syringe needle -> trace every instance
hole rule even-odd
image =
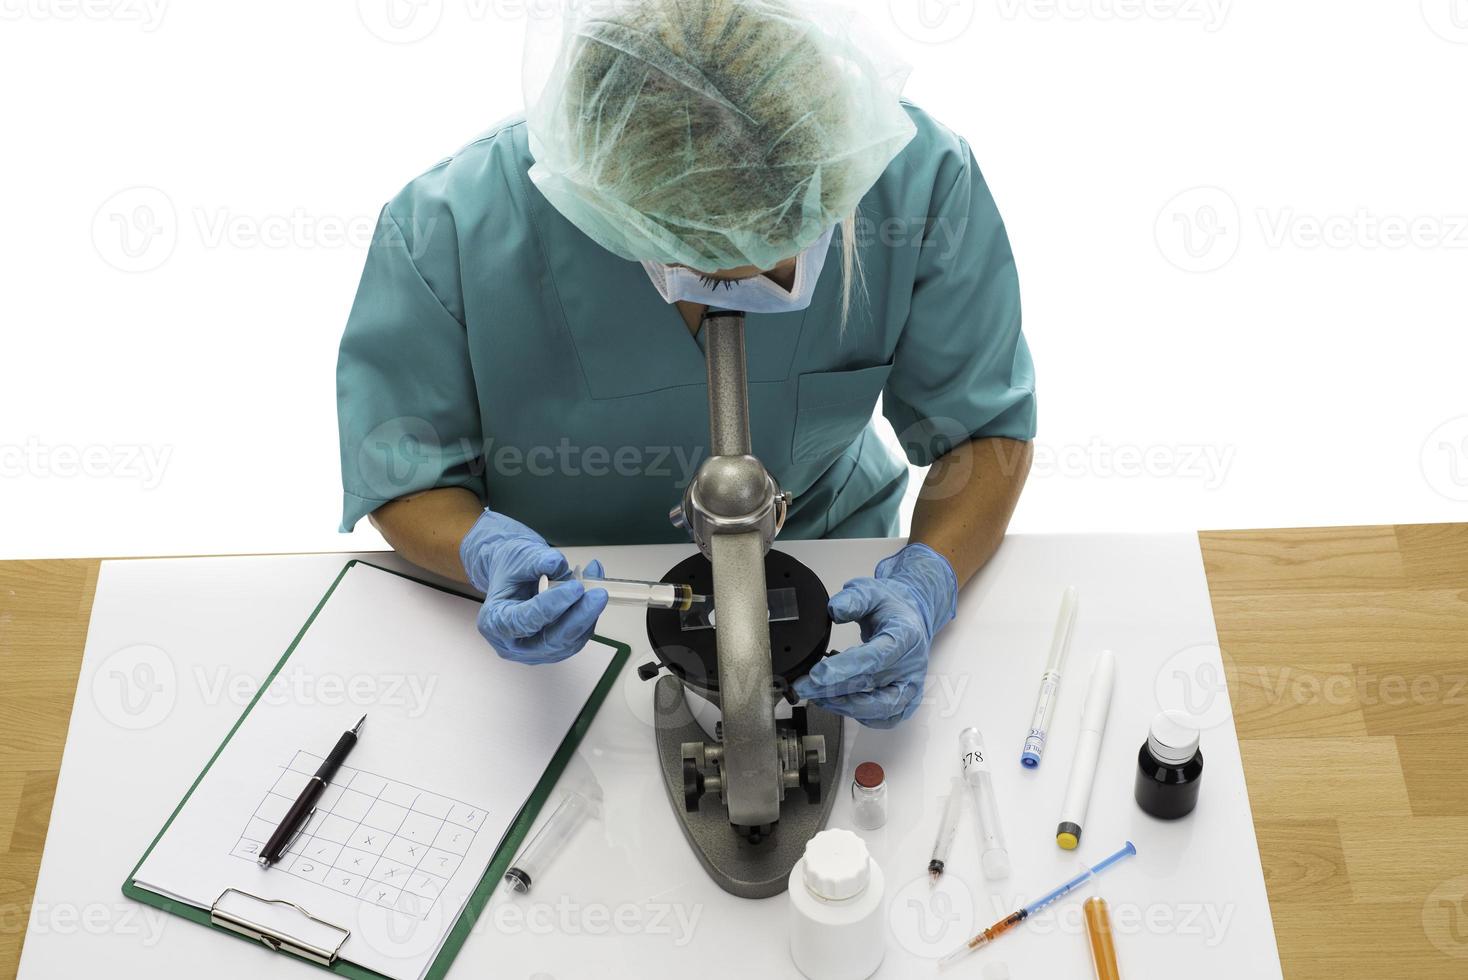
[[[946,967],[992,942],[1000,935],[1027,918],[1028,912],[1022,909],[1001,920],[970,939],[963,945],[941,958],[938,962],[939,969]]]

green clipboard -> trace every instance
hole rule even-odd
[[[442,980],[518,850],[632,652],[629,646],[596,635],[594,639],[618,651],[553,756],[548,767],[511,824],[487,868],[425,975],[425,980]],[[211,910],[198,907],[155,893],[136,883],[137,872],[192,795],[207,772],[286,663],[349,569],[360,563],[447,593],[471,599],[476,597],[368,562],[353,560],[346,563],[253,698],[122,884],[124,896],[211,928],[238,939],[253,943],[261,942],[212,921]],[[337,957],[322,967],[354,980],[390,980],[384,975]],[[264,944],[280,952],[280,947],[268,941]]]

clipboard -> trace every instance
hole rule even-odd
[[[284,667],[349,570],[359,564],[466,599],[478,597],[368,562],[353,560],[346,563],[246,707],[125,879],[121,890],[126,897],[234,937],[313,964],[353,980],[392,980],[383,974],[340,958],[340,950],[350,935],[350,929],[321,919],[295,903],[227,887],[208,910],[149,890],[135,881],[138,871],[181,812],[215,761]],[[630,646],[596,635],[594,640],[616,650],[604,673],[552,757],[549,765],[512,821],[486,869],[426,973],[423,980],[443,978],[520,847],[630,656]]]

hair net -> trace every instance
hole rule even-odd
[[[560,21],[534,29],[525,64],[532,181],[560,212],[600,245],[627,259],[682,264],[705,272],[751,265],[765,270],[800,252],[849,215],[916,130],[898,99],[908,71],[859,34],[854,12],[806,0],[573,0],[563,5]],[[548,70],[538,75],[536,43]]]

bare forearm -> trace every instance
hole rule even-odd
[[[459,555],[459,546],[464,536],[473,526],[484,509],[476,494],[461,488],[447,487],[427,491],[388,502],[371,514],[370,519],[395,550],[414,565],[459,582],[468,582]]]
[[[990,438],[973,440],[956,447],[930,468],[914,513],[911,538],[932,548],[950,561],[961,587],[990,560],[1000,545],[1027,478],[1032,460],[1032,443]]]

